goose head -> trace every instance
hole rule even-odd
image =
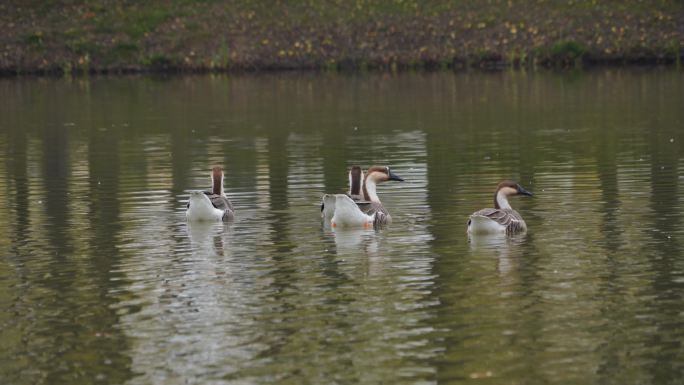
[[[518,195],[533,196],[533,194],[525,189],[519,184],[513,181],[504,181],[499,183],[496,190],[494,198],[494,204],[496,209],[512,209],[508,201],[508,197]]]
[[[379,202],[376,192],[376,184],[383,183],[389,181],[404,181],[404,179],[395,174],[391,171],[389,166],[374,166],[369,168],[365,175],[363,187],[364,199],[370,201]]]

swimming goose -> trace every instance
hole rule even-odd
[[[189,221],[211,221],[228,220],[234,217],[234,211],[231,203],[225,195],[223,185],[224,173],[222,167],[214,167],[211,174],[212,184],[212,191],[195,191],[191,192],[187,206],[186,217]]]
[[[392,172],[389,167],[374,166],[368,169],[365,175],[362,186],[364,201],[353,201],[351,198],[338,195],[332,197],[327,197],[329,204],[334,200],[335,204],[334,215],[331,220],[331,225],[335,227],[339,226],[346,227],[362,226],[367,227],[369,223],[376,227],[391,223],[391,217],[388,211],[385,209],[376,193],[376,188],[377,184],[389,181],[403,181],[403,179]]]
[[[362,185],[363,185],[364,174],[360,166],[352,166],[348,174],[349,182],[349,190],[346,195],[354,201],[363,201]],[[327,222],[329,222],[334,214],[335,206],[334,194],[324,194],[321,204],[321,217]]]
[[[532,196],[534,195],[515,182],[509,181],[505,181],[498,184],[494,197],[494,208],[488,208],[480,210],[472,214],[469,219],[467,232],[470,234],[495,233],[499,233],[512,234],[526,231],[527,227],[525,222],[518,212],[511,207],[508,201],[508,196],[521,195]]]

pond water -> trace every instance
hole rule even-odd
[[[166,77],[25,78],[0,80],[0,248],[0,384],[462,384],[676,384],[684,378],[684,73],[673,69],[612,69],[573,73],[536,72],[363,74],[302,74]],[[323,193],[345,191],[349,166],[388,165],[406,181],[384,183],[377,190],[395,222],[382,230],[337,230],[321,225],[319,205]],[[536,196],[511,199],[528,224],[528,234],[509,238],[488,237],[468,238],[465,225],[470,212],[490,206],[497,182],[514,178]],[[209,188],[209,169],[216,164],[226,168],[226,191],[237,210],[234,222],[188,226],[183,214],[189,191]]]

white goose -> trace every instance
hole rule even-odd
[[[498,184],[494,197],[494,208],[488,208],[480,210],[472,214],[469,218],[467,232],[471,234],[501,233],[508,234],[512,234],[526,231],[527,227],[525,222],[519,213],[511,207],[508,201],[508,196],[521,195],[532,196],[534,195],[515,182],[509,181],[505,181]]]
[[[372,226],[376,227],[391,223],[391,217],[388,211],[385,209],[376,193],[376,188],[377,184],[389,181],[403,181],[403,179],[392,172],[389,167],[374,166],[368,169],[363,182],[362,189],[364,201],[355,201],[349,197],[341,194],[324,197],[328,205],[334,203],[335,207],[333,216],[331,222],[331,227],[356,227],[361,226],[365,228]]]
[[[364,174],[360,166],[352,166],[348,174],[349,182],[349,190],[346,195],[354,201],[363,201],[363,197],[362,188],[364,180]],[[336,194],[325,194],[322,199],[321,206],[321,218],[327,223],[329,223],[335,211],[335,198]]]
[[[191,192],[187,206],[186,215],[188,221],[223,221],[232,219],[234,215],[234,211],[231,203],[225,194],[223,185],[224,173],[222,167],[214,167],[211,174],[212,184],[212,191],[195,191]]]

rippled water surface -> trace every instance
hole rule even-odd
[[[600,70],[582,73],[494,73],[363,75],[304,74],[151,78],[0,79],[0,290],[0,383],[5,384],[381,384],[678,384],[684,380],[684,194],[684,74],[679,70]],[[320,223],[319,204],[322,193],[345,191],[349,166],[388,165],[407,181],[382,184],[377,190],[395,222],[383,230],[333,230]],[[511,177],[536,194],[511,200],[529,224],[527,235],[468,239],[464,226],[471,211],[490,206],[497,182]],[[224,224],[186,224],[184,210],[189,191],[209,187],[209,169],[216,164],[226,168],[226,190],[237,210],[235,221]]]

